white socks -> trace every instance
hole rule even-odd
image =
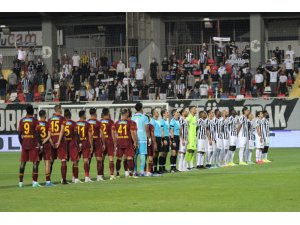
[[[256,149],[256,161],[260,161],[261,159],[262,152],[261,149]]]
[[[244,147],[240,147],[239,152],[239,162],[243,162],[244,158],[244,150],[245,148]]]
[[[197,152],[196,158],[197,166],[203,166],[204,164],[204,154],[206,153],[201,152]]]
[[[184,170],[184,162],[185,164],[184,160],[185,162],[184,158],[184,154],[183,153],[179,153],[179,157],[178,170],[180,171]]]
[[[249,149],[248,155],[247,162],[251,162],[252,160],[252,149]]]

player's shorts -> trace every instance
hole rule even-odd
[[[58,159],[62,160],[66,160],[67,158],[67,150],[66,143],[63,139],[61,142],[61,143],[57,149],[52,149],[52,158],[53,160],[58,158]],[[53,143],[54,145],[56,144],[54,143]]]
[[[248,138],[247,137],[239,136],[238,139],[240,149],[241,147],[246,148],[248,140]]]
[[[197,141],[196,136],[194,137],[195,136],[191,137],[193,136],[188,136],[188,139],[187,150],[197,150]]]
[[[80,157],[79,156],[79,148],[76,142],[77,141],[67,141],[68,157],[72,162],[77,161],[78,161]]]
[[[50,143],[48,142],[44,144],[43,147],[43,152],[40,156],[40,160],[44,159],[45,160],[52,160],[52,147]]]
[[[163,138],[163,153],[164,152],[169,152],[170,146],[170,138],[166,136]],[[164,142],[167,141],[167,145],[166,146]]]
[[[254,140],[248,140],[248,144],[247,145],[248,149],[252,150],[253,149],[255,148],[254,144]]]
[[[237,136],[230,136],[229,139],[229,146],[236,146],[237,140]]]
[[[22,149],[21,154],[20,161],[23,162],[29,162],[27,161],[34,162],[38,162],[39,160],[39,148],[36,148],[28,150]]]
[[[264,147],[264,141],[260,142],[260,139],[258,135],[255,135],[255,145],[256,149],[263,149]]]
[[[180,137],[179,136],[175,136],[174,134],[174,143],[176,144],[175,148],[172,142],[171,145],[171,150],[174,150],[179,151],[180,145]]]
[[[215,151],[216,147],[216,142],[214,141],[213,140],[211,145],[210,146],[209,141],[207,141],[207,148],[208,152]]]
[[[163,151],[161,137],[155,137],[156,142],[157,146],[157,150],[158,152],[162,152]]]
[[[223,148],[226,150],[230,149],[229,148],[229,139],[222,139],[223,143]]]
[[[133,146],[131,147],[125,147],[127,148],[117,147],[116,157],[117,156],[119,158],[123,157],[124,154],[126,158],[129,157],[133,157],[135,153],[134,154],[134,150]]]
[[[113,141],[111,140],[106,139],[105,142],[105,148],[104,155],[106,155],[114,157],[115,153],[115,149]]]
[[[197,142],[197,151],[200,152],[206,152],[207,140],[205,139],[198,139]]]
[[[219,149],[223,149],[223,139],[217,138],[216,141],[216,147]]]
[[[265,138],[264,146],[267,146],[268,147],[270,142],[270,138],[268,137]]]
[[[180,145],[179,152],[184,153],[186,153],[187,147],[187,140],[185,140],[185,144],[184,146],[181,140],[180,141]]]
[[[93,154],[95,154],[95,157],[98,157],[102,158],[103,156],[103,147],[101,142],[102,141],[98,139],[94,139],[93,142]]]
[[[145,155],[147,154],[147,142],[138,142],[138,154]]]

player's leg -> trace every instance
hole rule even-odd
[[[109,161],[110,175],[110,180],[114,180],[115,179],[114,172],[114,156],[113,155],[109,155]]]
[[[163,163],[164,157],[165,153],[164,155],[165,148],[163,146],[160,152],[159,151],[159,156],[158,161],[159,169],[158,173],[161,174],[163,173]]]
[[[33,162],[32,177],[32,187],[40,187],[39,183],[38,182],[38,171],[39,163],[40,162],[37,161]]]
[[[264,163],[268,163],[272,161],[268,160],[268,154],[269,146],[267,145],[265,145],[263,150],[262,153],[262,159]]]
[[[245,147],[246,149],[247,142],[247,138],[245,137],[240,137],[239,142],[240,146],[238,147],[240,147],[239,152],[239,165],[247,165],[244,161]]]
[[[145,165],[146,161],[147,149],[147,143],[139,143],[138,154],[139,152],[140,158],[140,176],[145,176]]]
[[[125,156],[123,159],[123,165],[125,177],[128,177],[129,175],[127,162],[127,158]]]
[[[159,137],[154,137],[156,138],[157,150],[158,151],[154,152],[153,163],[153,172],[155,175],[158,171],[158,166],[159,154],[162,150],[161,138]]]
[[[188,170],[192,170],[194,167],[194,156],[195,150],[191,149],[188,149],[186,155],[185,154],[185,159],[187,163],[187,168]]]
[[[23,161],[21,161],[19,169],[19,187],[23,187],[23,181],[26,164],[26,161],[21,162]],[[23,150],[22,151],[23,153]]]
[[[78,175],[79,177],[79,168],[78,166],[79,160],[74,160],[76,161],[73,161],[72,167],[72,171],[74,178],[74,183],[83,183],[79,180]]]
[[[133,163],[134,161],[134,175],[137,176],[138,176],[137,166],[137,162],[139,153],[139,151],[137,150],[134,155],[133,161],[134,159]]]
[[[170,140],[168,136],[166,139],[165,149],[163,157],[163,163],[162,161],[163,165],[163,173],[167,173],[170,172],[166,170],[166,164],[167,158],[170,148]]]
[[[212,160],[213,150],[213,146],[209,144],[208,140],[206,144],[207,148],[206,163],[206,167],[209,168],[211,168],[212,164],[211,166]]]
[[[85,154],[83,157],[84,167],[85,176],[85,180],[86,184],[88,182],[92,182],[89,175],[90,165],[90,159],[88,156],[87,158]]]
[[[149,155],[148,158],[148,169],[147,176],[152,176],[153,172],[153,155]]]
[[[123,155],[125,155],[124,152],[125,154],[125,149],[118,147],[117,148],[117,152],[116,157],[117,155],[116,166],[116,174],[117,178],[120,178],[120,172],[121,166]]]

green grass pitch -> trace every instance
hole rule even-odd
[[[172,211],[219,211],[223,212],[240,211],[300,211],[300,162],[300,149],[280,149],[271,149],[269,158],[274,161],[268,164],[260,165],[241,166],[188,172],[172,174],[167,174],[162,177],[149,177],[134,179],[122,179],[111,181],[64,185],[58,184],[54,187],[48,188],[44,187],[35,189],[30,186],[32,165],[29,163],[26,168],[24,180],[26,186],[22,189],[17,187],[18,179],[19,153],[0,153],[0,211],[95,211],[99,212],[138,211],[161,211],[165,212]],[[60,181],[60,162],[56,161],[52,180],[56,182]],[[45,183],[43,164],[40,168],[39,182]],[[91,169],[91,177],[96,178],[96,166],[94,160]],[[71,164],[68,163],[68,178],[71,178]],[[80,167],[80,178],[83,178],[83,170],[81,162]],[[108,165],[106,164],[104,172],[108,173]],[[237,152],[235,161],[237,161]]]

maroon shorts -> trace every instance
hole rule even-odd
[[[116,155],[113,153],[115,152],[114,145],[112,140],[106,140],[105,143],[105,148],[104,155],[112,156]]]
[[[38,162],[39,160],[39,149],[37,148],[33,148],[35,149],[28,150],[22,149],[21,154],[21,156],[20,161],[23,162],[29,162],[27,161],[34,162]]]
[[[152,144],[149,146],[147,146],[147,155],[149,156],[153,156],[154,154],[153,145]]]
[[[44,159],[45,160],[52,160],[52,147],[50,143],[48,142],[44,144],[43,147],[43,152],[40,156],[40,160]]]
[[[98,139],[94,139],[93,142],[93,150],[95,154],[95,157],[99,157],[102,158],[103,156],[103,149],[101,141]]]
[[[124,157],[133,157],[134,155],[134,148],[132,147],[123,148],[121,147],[117,147],[117,151],[116,155],[119,159],[120,158],[124,155],[126,156]]]
[[[69,158],[72,162],[77,161],[78,161],[80,157],[79,156],[79,149],[77,143],[73,141],[67,141],[67,147],[69,155]]]
[[[66,144],[63,140],[57,149],[53,149],[52,154],[52,158],[53,160],[59,158],[57,159],[64,160],[62,159],[66,160],[67,158],[67,149]],[[53,143],[54,145],[56,144],[54,143]]]

